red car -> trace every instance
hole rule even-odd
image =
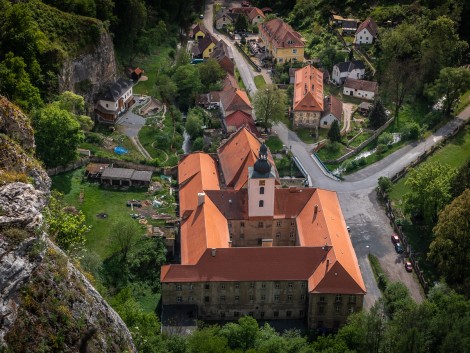
[[[391,235],[391,240],[393,244],[396,244],[400,242],[400,240],[397,234],[395,234],[395,233]]]
[[[405,264],[405,268],[407,272],[412,272],[413,270],[412,265],[410,261],[406,261]]]

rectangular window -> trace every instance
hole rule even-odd
[[[235,282],[234,287],[235,285],[235,289],[239,289],[240,285],[240,283],[239,282]]]
[[[182,297],[178,296],[177,298],[176,296],[176,301],[179,303],[183,302],[182,301]]]
[[[279,317],[279,312],[278,311],[274,311],[273,314],[273,315],[275,318]]]
[[[266,297],[264,294],[262,295],[261,296],[261,301],[265,301]]]
[[[306,282],[302,282],[301,287],[304,288],[306,287]]]
[[[305,299],[305,295],[302,294],[300,297],[301,301],[304,301]]]
[[[234,313],[234,317],[240,317],[240,312],[236,311]]]
[[[297,53],[297,49],[292,49],[292,53],[295,54]]]
[[[349,297],[349,302],[352,303],[356,303],[356,297],[357,296],[351,295]]]
[[[291,288],[292,290],[293,286],[293,282],[288,282],[288,288]]]
[[[251,303],[252,302],[254,301],[254,295],[249,295],[249,299]]]
[[[355,307],[354,306],[350,306],[349,309],[349,313],[353,313],[355,311]]]
[[[325,310],[325,307],[322,305],[318,307],[318,313],[319,315],[323,315]]]
[[[225,283],[221,283],[220,286],[221,289],[225,289]]]
[[[266,288],[266,283],[263,282],[261,285],[261,288],[264,288],[262,289]]]
[[[260,180],[259,182],[259,186],[264,186],[265,184],[265,180]]]
[[[296,232],[292,231],[290,233],[290,238],[294,238],[295,237],[295,233]]]
[[[263,222],[259,222],[258,224],[258,228],[263,228]]]
[[[254,282],[250,282],[250,287],[251,289],[255,288],[255,283]]]
[[[291,295],[287,295],[287,298],[288,302],[292,302],[293,296]]]
[[[245,226],[245,223],[244,222],[240,222],[240,226],[243,227]]]
[[[295,225],[295,220],[291,220],[291,224],[290,222],[291,226],[293,226]]]
[[[221,318],[225,318],[225,312],[221,312],[220,315]]]
[[[276,234],[276,238],[280,238],[281,234],[282,233],[278,232]]]
[[[260,187],[260,194],[264,194],[264,190],[265,192],[264,188],[265,187]]]
[[[299,311],[299,316],[302,317],[304,316],[304,311],[302,310]]]
[[[286,317],[291,317],[292,316],[292,312],[290,311],[286,311]]]
[[[177,291],[181,291],[182,289],[182,285],[180,284],[176,284],[176,289]]]
[[[224,296],[220,296],[220,300],[221,302],[225,302],[225,296],[223,295]]]
[[[337,294],[335,298],[335,302],[341,302],[342,301],[342,297],[341,294]]]
[[[281,221],[277,221],[276,224],[277,227],[280,227],[281,225]]]
[[[229,228],[232,228],[232,224],[233,223],[229,222],[228,223]]]
[[[210,301],[210,297],[209,296],[205,296],[204,301],[207,303],[211,302]]]
[[[240,300],[238,299],[241,298],[237,295],[236,297],[235,295],[235,300],[236,302]]]
[[[325,297],[324,296],[320,296],[319,301],[321,302],[325,302]]]
[[[340,312],[341,305],[339,304],[335,304],[335,312],[338,313]]]
[[[259,207],[264,207],[264,200],[260,200],[259,203]]]
[[[275,296],[274,294],[274,299],[277,303],[280,299],[280,295],[276,294]]]
[[[280,282],[275,282],[275,288],[278,289],[280,288]]]
[[[260,312],[260,317],[263,318],[264,318],[265,314],[265,312],[263,311]]]
[[[208,289],[210,289],[210,284],[209,283],[205,283],[205,287],[206,291]]]

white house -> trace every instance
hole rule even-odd
[[[109,86],[105,92],[100,96],[95,106],[95,112],[100,122],[114,123],[121,114],[134,104],[132,88],[132,81],[121,78],[119,78],[116,82]]]
[[[331,124],[336,120],[340,125],[341,121],[343,112],[343,105],[341,101],[334,96],[327,96],[324,101],[324,112],[322,117],[320,120],[320,128],[327,128],[331,127]]]
[[[363,79],[365,74],[365,66],[362,60],[356,60],[354,61],[347,61],[339,63],[334,65],[332,73],[332,80],[337,84],[343,84],[347,77],[348,78],[359,79]]]
[[[376,95],[378,92],[378,86],[377,82],[347,78],[344,84],[343,93],[344,95],[348,95],[368,100],[374,100]]]
[[[372,18],[368,18],[363,22],[361,23],[356,32],[355,37],[355,44],[372,44],[377,37],[378,31],[378,27],[376,23],[374,22]]]
[[[234,24],[234,23],[236,19],[237,15],[231,12],[227,9],[225,8],[221,8],[217,13],[215,17],[215,25],[216,29],[221,29],[227,26]]]

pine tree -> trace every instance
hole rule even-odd
[[[387,121],[387,117],[384,106],[383,105],[380,99],[377,99],[374,103],[368,117],[369,119],[369,124],[372,128],[376,129],[383,125]]]
[[[333,120],[335,121],[333,122],[328,133],[328,137],[331,142],[339,142],[341,139],[340,128],[339,124],[337,120]]]

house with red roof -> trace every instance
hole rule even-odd
[[[356,31],[355,36],[355,44],[372,44],[375,40],[377,38],[378,32],[378,27],[377,25],[373,19],[369,17],[365,21],[360,24]]]
[[[304,41],[300,34],[293,29],[290,25],[284,22],[279,18],[274,18],[272,20],[258,24],[259,32],[259,37],[265,45],[268,54],[272,57],[274,62],[282,64],[286,62],[304,62]]]
[[[196,320],[213,321],[232,321],[247,314],[259,320],[301,320],[311,329],[337,329],[345,323],[349,314],[362,309],[366,289],[336,193],[316,188],[280,188],[279,177],[270,152],[248,129],[243,128],[236,131],[218,150],[216,156],[198,152],[183,156],[178,165],[180,230],[178,237],[180,261],[161,267],[162,305],[162,331],[194,326]]]
[[[223,119],[223,123],[225,127],[225,129],[228,133],[232,133],[236,131],[241,128],[245,127],[246,128],[257,137],[260,138],[261,136],[259,132],[251,115],[241,111],[235,111],[227,116]]]
[[[305,127],[310,128],[319,126],[319,122],[324,110],[323,79],[323,72],[309,65],[295,71],[295,73],[293,107],[293,124],[294,128],[301,127]]]
[[[225,117],[236,111],[241,111],[247,114],[251,115],[253,109],[250,101],[248,97],[246,92],[242,90],[237,87],[232,87],[226,88],[220,93],[220,106],[223,116]]]

